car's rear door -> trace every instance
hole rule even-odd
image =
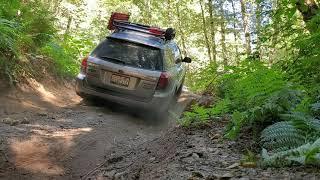
[[[175,42],[173,45],[174,57],[176,66],[177,76],[178,86],[177,84],[178,88],[181,84],[183,80],[185,72],[186,71],[185,68],[184,64],[182,62],[182,57],[181,52],[179,48]]]
[[[177,89],[178,88],[181,77],[182,70],[181,63],[177,63],[178,58],[181,58],[180,52],[178,55],[177,52],[175,50],[175,43],[171,42],[171,43],[166,44],[164,48],[164,59],[165,57],[164,65],[165,71],[167,71],[170,75],[170,83],[168,88],[166,89],[169,91],[173,91]]]

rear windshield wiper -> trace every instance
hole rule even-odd
[[[101,56],[99,57],[105,59],[110,60],[117,63],[125,64],[125,62],[119,59],[110,57],[108,56]]]

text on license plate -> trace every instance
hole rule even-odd
[[[110,82],[113,84],[114,84],[127,87],[129,86],[130,78],[128,77],[116,75],[112,75],[111,78]]]

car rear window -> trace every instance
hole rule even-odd
[[[98,45],[91,55],[100,59],[116,63],[124,64],[130,66],[151,70],[162,70],[161,54],[160,49],[140,44],[130,42],[122,40],[107,38],[102,42]]]

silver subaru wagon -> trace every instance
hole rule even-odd
[[[83,59],[81,66],[81,71],[76,78],[76,90],[77,94],[84,98],[91,96],[99,97],[110,101],[129,106],[145,109],[157,113],[161,113],[166,112],[172,99],[179,96],[182,90],[186,69],[184,63],[190,63],[191,59],[187,57],[183,58],[179,48],[174,41],[174,30],[170,28],[163,32],[158,29],[143,25],[125,22],[122,23],[118,22],[119,26],[116,27],[114,32],[110,35],[96,47],[88,57]]]

